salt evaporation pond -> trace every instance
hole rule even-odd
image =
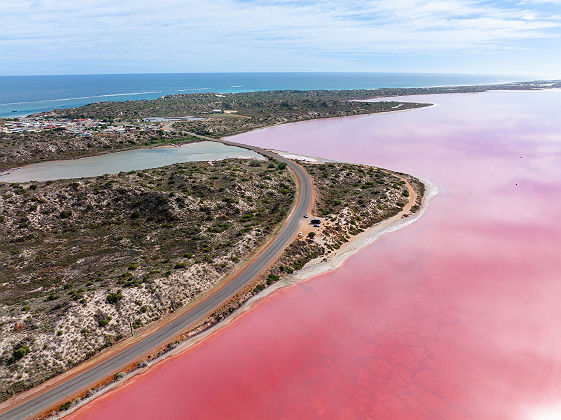
[[[350,258],[341,269],[277,292],[192,349],[167,360],[76,412],[75,417],[87,419],[119,418],[140,419],[165,418],[230,419],[313,418],[438,420],[536,420],[561,418],[561,146],[560,91],[498,92],[419,97],[414,100],[434,102],[440,106],[398,113],[318,121],[279,126],[235,137],[236,141],[298,153],[383,166],[430,178],[441,191],[421,220],[387,236]]]
[[[222,144],[217,142],[204,141],[176,146],[169,146],[132,150],[76,159],[49,161],[27,165],[17,169],[11,170],[6,174],[0,176],[0,182],[7,182],[14,183],[18,182],[39,181],[88,177],[93,177],[108,174],[161,167],[177,163],[196,161],[210,161],[231,158],[246,158],[263,159],[261,155],[247,149]]]

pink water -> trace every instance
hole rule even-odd
[[[148,419],[161,418],[304,419],[315,418],[438,419],[541,420],[561,418],[561,142],[561,91],[537,92],[497,92],[418,98],[440,104],[432,108],[398,113],[309,122],[271,128],[237,137],[240,142],[348,161],[372,164],[405,171],[433,180],[441,191],[421,220],[389,235],[355,255],[340,270],[280,291],[192,350],[166,361],[77,412],[79,418],[92,419],[115,418]]]

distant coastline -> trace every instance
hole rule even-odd
[[[81,106],[96,102],[158,99],[160,97],[173,94],[210,92],[225,93],[272,90],[334,90],[393,88],[431,87],[459,85],[476,85],[513,82],[513,76],[445,74],[415,73],[218,73],[194,74],[145,74],[111,75],[2,76],[0,76],[0,118],[10,118],[48,111],[58,108],[69,108]]]

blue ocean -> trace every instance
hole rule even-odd
[[[497,83],[512,81],[512,76],[443,74],[387,73],[187,73],[183,74],[139,74],[93,75],[27,76],[0,76],[0,117],[5,118],[25,115],[60,108],[76,107],[90,103],[104,101],[121,101],[145,99],[152,99],[171,94],[199,92],[217,92],[224,93],[250,91],[271,90],[354,89],[370,89],[388,87],[421,87]]]

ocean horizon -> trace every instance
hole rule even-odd
[[[154,99],[168,95],[201,92],[233,93],[238,92],[276,90],[300,90],[401,88],[502,83],[517,81],[513,75],[444,74],[435,73],[311,73],[177,73],[131,74],[56,75],[34,76],[0,76],[0,119],[27,115],[59,108],[72,108],[96,102],[141,100]]]

